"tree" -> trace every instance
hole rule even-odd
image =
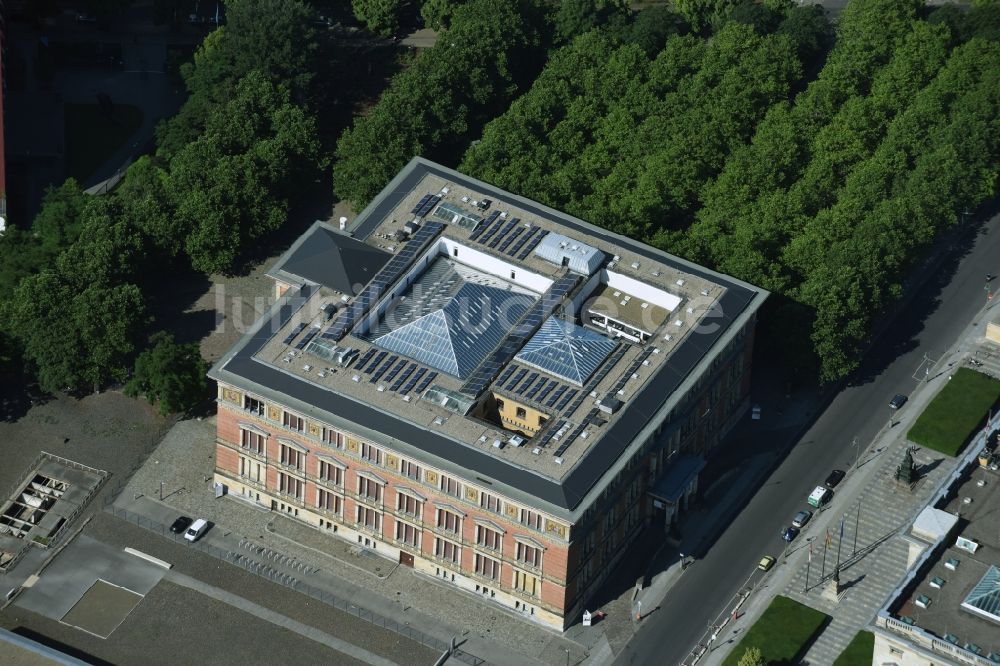
[[[157,256],[168,261],[175,258],[183,247],[185,238],[189,230],[186,224],[177,215],[170,191],[170,173],[162,167],[160,161],[150,156],[142,156],[131,165],[113,195],[119,207],[119,214],[130,222],[133,227],[149,238]]]
[[[765,661],[760,649],[755,646],[749,646],[739,660],[738,666],[765,666]]]
[[[301,190],[304,178],[316,165],[318,149],[314,122],[302,109],[291,102],[289,89],[273,85],[261,72],[253,71],[238,83],[233,98],[213,112],[207,120],[206,131],[196,140],[184,147],[170,162],[170,191],[176,211],[177,224],[188,231],[184,245],[195,269],[207,272],[227,272],[235,269],[239,258],[252,242],[285,223],[290,198]]]
[[[371,32],[384,37],[392,37],[399,29],[399,14],[401,7],[401,0],[351,0],[352,9],[356,18],[367,26]]]
[[[443,30],[449,27],[456,7],[461,4],[462,0],[424,0],[421,6],[420,12],[426,26],[434,30]]]
[[[315,58],[318,49],[314,24],[315,11],[301,0],[237,0],[227,3],[226,24],[210,33],[196,51],[193,62],[181,66],[181,72],[190,95],[177,114],[157,127],[156,133],[158,152],[169,159],[199,135],[212,111],[232,96],[239,81],[251,71],[257,71],[274,84],[286,86],[295,100],[301,104],[309,101],[317,65]]]
[[[573,38],[607,22],[613,15],[627,16],[629,10],[627,3],[619,2],[612,0],[561,0],[554,19],[556,36],[559,41],[568,42]]]
[[[161,331],[151,336],[149,348],[142,352],[136,360],[132,379],[125,385],[124,393],[132,398],[143,394],[151,405],[159,403],[160,413],[164,415],[174,412],[188,413],[198,406],[206,397],[207,382],[206,377],[208,365],[202,357],[197,344],[177,344],[171,334]]]
[[[70,177],[58,187],[47,188],[41,207],[32,224],[32,230],[39,239],[44,250],[49,253],[54,254],[74,241],[80,232],[82,212],[90,197],[84,193],[78,182]]]

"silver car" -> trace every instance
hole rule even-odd
[[[812,511],[804,510],[797,513],[793,519],[792,524],[795,527],[802,528],[808,523],[812,516]]]

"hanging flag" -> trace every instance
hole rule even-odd
[[[832,541],[832,536],[828,528],[826,530],[825,542],[825,546],[828,550],[830,548]]]

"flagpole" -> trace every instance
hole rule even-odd
[[[807,562],[806,579],[804,587],[803,592],[808,592],[809,588],[809,582],[811,562],[813,549],[812,548],[812,544],[810,542]]]
[[[844,518],[842,515],[839,538],[838,539],[837,562],[835,570],[835,579],[839,579],[839,574],[841,551],[841,547],[843,538],[844,530]]]
[[[854,544],[852,553],[852,557],[856,555],[857,549],[857,544],[859,525],[860,516],[861,502],[859,498],[856,517],[856,526],[854,536]]]
[[[830,537],[829,530],[827,527],[826,534],[824,545],[822,562],[821,583],[825,576],[825,565],[827,550],[829,549]]]

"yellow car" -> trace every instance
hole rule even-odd
[[[760,561],[758,565],[758,569],[765,572],[769,570],[775,564],[776,558],[769,556],[764,556]]]

